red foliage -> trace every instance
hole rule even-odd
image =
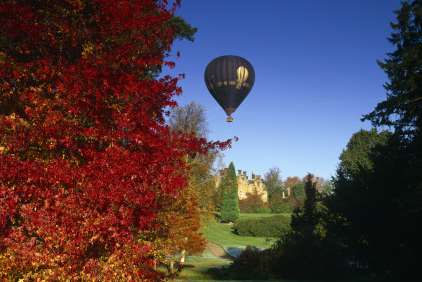
[[[186,154],[206,152],[210,146],[225,148],[229,143],[210,143],[170,132],[164,122],[164,108],[175,104],[171,97],[180,93],[176,79],[169,76],[156,78],[155,74],[165,65],[173,66],[173,62],[164,62],[175,36],[175,28],[168,24],[174,12],[174,7],[168,7],[167,1],[143,0],[116,0],[10,1],[0,3],[0,111],[0,270],[0,279],[7,279],[14,273],[18,277],[47,277],[52,279],[79,278],[83,275],[105,281],[114,275],[130,280],[152,279],[154,273],[147,268],[152,262],[148,244],[138,240],[143,231],[154,229],[154,218],[160,210],[159,195],[176,197],[181,189],[186,186]]]

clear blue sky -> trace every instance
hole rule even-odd
[[[176,62],[175,73],[186,73],[186,79],[181,82],[184,94],[176,100],[182,105],[194,101],[203,105],[207,112],[210,140],[223,140],[236,136],[240,138],[225,154],[224,163],[234,162],[236,168],[263,175],[271,167],[280,167],[283,178],[294,175],[302,176],[310,172],[329,179],[335,172],[339,156],[352,134],[362,128],[368,128],[370,124],[359,121],[362,115],[372,110],[377,102],[385,98],[385,92],[382,86],[387,77],[376,64],[376,59],[383,59],[392,46],[386,39],[391,31],[389,24],[394,18],[393,10],[399,8],[400,0],[355,0],[351,1],[325,0],[264,0],[260,1],[246,0],[184,0],[178,13],[199,30],[193,43],[185,41],[175,43],[173,51],[181,51],[181,57]],[[203,74],[207,63],[215,57],[229,54],[246,57],[254,66],[256,74],[255,84],[250,94],[234,114],[235,122],[225,123],[225,114],[208,92],[203,81]]]

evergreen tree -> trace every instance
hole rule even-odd
[[[348,143],[343,151],[340,156],[340,163],[337,171],[337,175],[348,178],[352,177],[358,173],[362,170],[373,170],[373,162],[370,157],[370,154],[376,146],[387,143],[388,139],[391,137],[391,133],[387,131],[383,131],[379,132],[374,128],[370,130],[361,130],[353,134]]]
[[[391,24],[393,31],[389,39],[395,47],[379,65],[385,71],[389,80],[385,85],[388,97],[378,104],[375,109],[363,118],[371,121],[374,126],[389,126],[395,130],[392,134],[377,134],[376,131],[366,132],[361,131],[353,136],[345,150],[340,157],[341,161],[335,181],[334,196],[327,202],[331,213],[345,220],[343,228],[339,228],[339,224],[332,225],[329,231],[347,246],[348,257],[357,265],[364,266],[370,272],[380,278],[401,279],[412,279],[419,278],[418,265],[422,251],[422,244],[415,226],[422,220],[422,149],[422,77],[421,73],[422,61],[422,0],[403,1],[401,8],[396,13],[396,21]]]
[[[233,162],[231,162],[229,166],[225,171],[220,185],[220,190],[222,194],[222,201],[220,213],[221,213],[221,221],[226,222],[233,222],[239,218],[240,208],[239,210],[238,192],[237,179],[235,169]]]
[[[393,32],[388,40],[396,47],[394,51],[387,54],[387,58],[383,61],[379,62],[380,67],[384,70],[390,80],[384,85],[387,92],[387,99],[379,103],[373,111],[363,118],[372,121],[375,126],[379,126],[386,125],[395,127],[395,129],[407,135],[412,135],[422,130],[422,75],[421,71],[422,61],[422,0],[415,0],[411,1],[404,1],[401,8],[396,13],[397,21],[391,24]]]
[[[331,213],[344,220],[343,228],[339,228],[340,224],[332,224],[328,232],[346,245],[349,258],[355,265],[364,266],[368,271],[381,279],[386,278],[414,279],[419,278],[418,265],[422,251],[422,244],[415,226],[422,220],[422,149],[422,77],[421,73],[422,61],[422,0],[403,1],[401,8],[396,13],[396,21],[391,24],[393,31],[389,39],[395,47],[379,65],[386,73],[389,80],[385,85],[387,92],[387,98],[378,104],[375,109],[363,118],[371,121],[374,126],[388,126],[394,129],[393,134],[361,131],[353,136],[340,158],[341,162],[336,176],[334,194],[327,203]]]
[[[305,178],[304,188],[306,196],[303,209],[296,209],[292,216],[292,221],[291,225],[294,232],[301,237],[307,241],[312,242],[313,240],[314,229],[315,229],[317,223],[316,216],[316,195],[317,191],[316,188],[316,184],[313,180],[313,174],[308,174]]]
[[[380,65],[387,75],[389,80],[385,85],[387,92],[387,98],[376,106],[375,110],[363,118],[372,121],[375,126],[391,126],[395,129],[394,134],[387,144],[373,152],[372,156],[374,167],[371,173],[363,174],[354,182],[362,188],[369,187],[368,192],[376,206],[372,203],[367,205],[370,211],[374,211],[372,218],[365,218],[367,223],[365,231],[368,238],[370,265],[373,271],[382,276],[411,279],[419,278],[418,267],[422,250],[422,244],[415,227],[422,219],[422,106],[422,0],[417,0],[403,2],[401,7],[396,13],[396,21],[391,24],[393,31],[389,39],[394,46],[394,49]]]
[[[324,220],[326,209],[321,200],[317,192],[317,184],[316,179],[312,174],[308,174],[304,179],[304,190],[305,198],[303,207],[298,208],[293,212],[291,222],[291,231],[288,235],[283,235],[273,248],[273,262],[272,271],[283,278],[290,279],[316,279],[337,277],[339,274],[337,263],[334,258],[338,258],[330,252],[337,249],[327,240],[326,228]]]

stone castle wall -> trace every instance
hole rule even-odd
[[[238,196],[239,200],[245,199],[248,193],[253,194],[256,190],[261,197],[264,202],[268,202],[268,194],[265,188],[265,185],[261,177],[252,173],[251,180],[245,171],[238,170],[237,175],[238,192]],[[223,171],[219,171],[221,172],[216,176],[216,187],[218,187],[220,183]]]

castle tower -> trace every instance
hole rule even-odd
[[[238,195],[239,200],[245,199],[248,196],[246,195],[255,193],[255,189],[261,196],[263,202],[268,202],[268,194],[266,190],[265,185],[261,177],[261,176],[252,173],[252,177],[253,178],[249,179],[246,171],[238,170],[237,173]],[[223,168],[215,177],[215,183],[217,188],[220,185],[222,176],[225,173]]]
[[[268,202],[268,194],[266,190],[265,185],[263,181],[260,176],[253,173],[251,179],[249,180],[247,176],[246,171],[243,171],[243,173],[241,173],[237,176],[238,182],[238,191],[239,199],[245,199],[247,196],[247,194],[252,194],[256,191],[260,194],[263,201],[264,202]]]

